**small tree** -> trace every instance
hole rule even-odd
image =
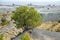
[[[41,24],[42,20],[42,15],[41,17],[40,13],[37,12],[33,7],[21,6],[17,8],[15,9],[17,10],[13,11],[12,19],[16,22],[13,23],[16,23],[16,27],[19,28],[20,28],[20,27],[25,29],[32,28],[36,27]]]

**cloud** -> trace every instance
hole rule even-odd
[[[60,0],[0,0],[0,2],[53,2],[60,1]]]
[[[15,2],[24,1],[27,2],[25,1],[36,2],[42,2],[46,1],[44,2],[53,1],[60,1],[60,0],[0,0],[0,1],[5,2],[9,2],[7,1],[13,2],[14,1]]]

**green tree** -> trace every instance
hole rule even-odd
[[[25,29],[32,28],[36,27],[42,23],[42,17],[39,12],[36,11],[33,7],[21,6],[17,8],[15,9],[17,10],[13,11],[12,19],[16,22],[13,23],[15,23],[17,28],[24,28]]]

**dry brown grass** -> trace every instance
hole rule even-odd
[[[46,30],[58,32],[60,32],[60,23],[56,22],[44,22],[46,23],[42,23],[38,28],[44,30],[42,29]]]

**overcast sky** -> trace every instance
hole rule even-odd
[[[53,2],[60,1],[60,0],[0,0],[0,2]]]
[[[39,4],[40,5],[41,4],[45,5],[45,4],[55,4],[55,5],[60,5],[60,0],[0,0],[0,5],[1,3],[8,4],[10,3],[11,4],[11,3],[16,3],[17,2],[17,4],[27,4],[27,3],[34,3],[34,4]],[[5,1],[6,3],[4,3]],[[7,3],[8,2],[8,3]],[[34,2],[35,2],[35,3]],[[37,2],[37,3],[36,3]]]

